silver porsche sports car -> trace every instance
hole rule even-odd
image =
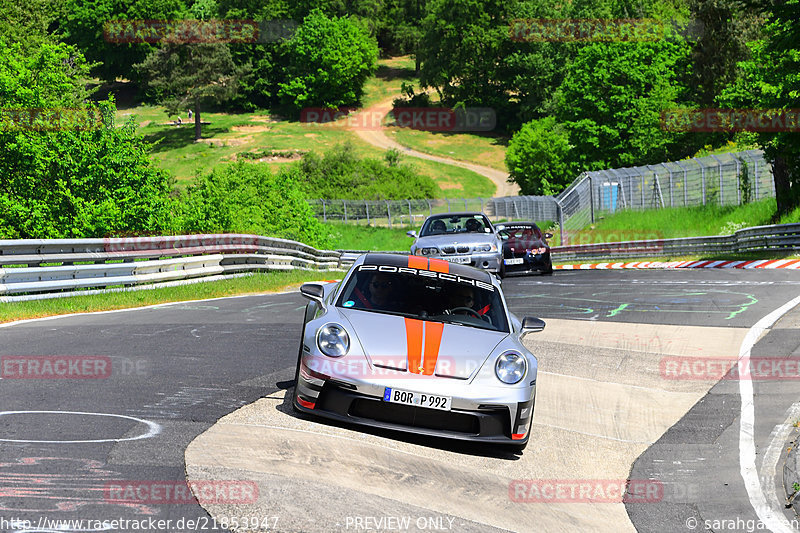
[[[432,215],[425,220],[418,236],[415,231],[408,231],[408,235],[416,239],[411,248],[411,254],[429,257],[438,257],[449,262],[468,265],[494,272],[502,278],[505,272],[501,239],[487,216],[479,212],[459,212]]]
[[[523,449],[528,441],[536,391],[537,359],[520,343],[522,334],[542,330],[545,322],[530,316],[521,321],[508,311],[498,279],[484,271],[434,258],[371,253],[359,257],[340,283],[305,283],[300,292],[312,301],[307,305],[296,373],[296,387],[292,404],[299,411],[346,422],[436,436],[504,444]]]

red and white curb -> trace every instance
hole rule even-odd
[[[619,263],[590,263],[559,265],[554,265],[553,269],[564,270],[601,269],[664,269],[687,268],[728,268],[751,269],[757,268],[770,269],[784,268],[795,269],[800,269],[800,259],[793,259],[789,260],[764,260],[732,261],[712,261],[708,260],[696,261],[678,261],[666,262],[652,261]]]

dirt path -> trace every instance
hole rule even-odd
[[[514,196],[519,195],[519,188],[517,184],[507,182],[508,173],[492,168],[449,158],[436,156],[417,151],[400,144],[386,135],[387,128],[382,127],[374,129],[353,128],[356,134],[362,139],[372,145],[382,149],[396,149],[408,156],[461,167],[472,171],[489,178],[496,185],[495,197]],[[384,116],[392,109],[392,104],[395,97],[391,98],[360,111],[369,117]]]

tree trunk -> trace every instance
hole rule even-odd
[[[783,156],[776,156],[772,164],[773,176],[775,187],[777,208],[776,219],[782,215],[788,213],[793,208],[792,203],[789,170]]]
[[[195,103],[194,107],[195,129],[195,141],[198,141],[201,137],[201,124],[199,104]]]

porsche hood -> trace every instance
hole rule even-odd
[[[380,368],[387,368],[419,374],[467,380],[472,378],[508,333],[412,318],[346,309],[338,309],[358,333],[358,339],[370,364]]]

